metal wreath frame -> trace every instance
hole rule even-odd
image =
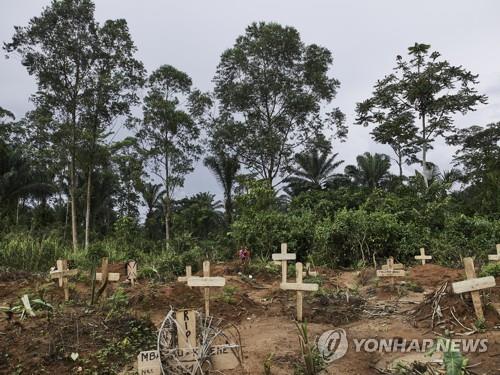
[[[238,360],[241,366],[243,363],[243,352],[241,344],[241,335],[236,325],[226,322],[222,318],[215,319],[211,316],[206,316],[196,310],[196,330],[197,340],[200,344],[196,352],[196,363],[191,372],[184,367],[178,356],[179,350],[176,346],[177,344],[177,331],[182,332],[185,328],[180,326],[174,316],[175,312],[171,306],[159,329],[157,341],[157,349],[159,354],[160,364],[162,375],[182,375],[186,374],[195,375],[205,375],[210,371],[212,366],[211,357],[211,348],[215,341],[223,340],[223,344],[218,344],[230,349]],[[186,348],[189,349],[197,349],[195,348]],[[222,372],[216,371],[221,374]]]

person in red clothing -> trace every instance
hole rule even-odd
[[[250,250],[245,246],[241,247],[238,253],[239,258],[242,265],[246,265],[250,262],[251,254]]]

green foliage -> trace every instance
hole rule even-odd
[[[481,269],[480,276],[482,277],[491,276],[496,277],[500,277],[500,262],[495,262],[497,263],[491,263],[484,265]]]
[[[263,363],[264,371],[264,375],[272,375],[271,369],[272,365],[272,361],[273,359],[274,353],[270,353]]]
[[[333,266],[340,265],[351,265],[360,259],[366,263],[370,261],[374,255],[380,257],[385,257],[396,252],[401,238],[402,228],[394,216],[388,213],[378,211],[374,212],[368,212],[362,209],[356,210],[348,210],[344,209],[337,213],[334,219],[325,219],[316,226],[314,238],[315,248],[314,256],[316,263]]]
[[[292,176],[285,179],[288,185],[287,190],[290,195],[296,195],[300,192],[311,190],[321,190],[336,177],[332,172],[343,163],[343,160],[336,160],[338,153],[330,155],[330,148],[320,148],[316,146],[304,152],[296,154],[294,158],[295,165],[290,170]]]
[[[298,364],[294,372],[295,375],[319,375],[325,366],[324,362],[316,346],[309,342],[308,333],[307,322],[299,323],[295,322],[298,331],[298,335],[300,347],[301,351],[302,363]]]
[[[433,141],[442,136],[452,136],[458,131],[453,122],[453,115],[457,113],[466,113],[487,100],[486,96],[478,94],[475,87],[478,83],[478,76],[460,66],[453,66],[447,61],[442,59],[439,52],[431,52],[429,44],[416,43],[408,49],[408,60],[399,55],[396,59],[396,66],[393,72],[377,82],[371,98],[357,105],[357,123],[365,125],[376,124],[374,137],[377,141],[389,144],[396,152],[400,165],[405,157],[410,164],[417,161],[415,155],[418,150],[422,150],[423,173],[426,179],[430,178],[426,151],[431,150]],[[420,129],[416,124],[417,119],[421,122]]]
[[[234,296],[237,290],[237,287],[233,286],[226,285],[223,289],[220,299],[223,302],[229,304],[235,304],[236,300]]]
[[[155,346],[156,342],[156,334],[154,326],[149,322],[132,318],[133,317],[123,316],[114,317],[115,323],[118,322],[124,325],[126,329],[122,332],[122,326],[117,334],[95,337],[101,342],[102,348],[91,354],[86,367],[85,374],[91,375],[97,373],[105,375],[110,375],[115,374],[122,370],[124,366],[134,360],[139,352],[145,348],[151,348]]]
[[[57,259],[66,259],[70,251],[66,243],[59,238],[56,234],[50,234],[41,238],[37,238],[29,233],[21,232],[13,232],[4,236],[0,241],[0,263],[3,267],[34,272],[48,272],[52,266],[55,266]]]
[[[235,152],[242,163],[253,173],[272,184],[273,179],[283,174],[292,161],[293,154],[308,138],[325,130],[337,126],[337,136],[345,137],[347,130],[343,124],[344,116],[338,109],[334,109],[324,117],[321,104],[330,102],[335,96],[339,81],[327,75],[333,60],[330,51],[315,44],[305,45],[302,41],[298,32],[295,28],[274,23],[259,22],[249,25],[242,36],[238,37],[234,45],[223,53],[214,78],[215,86],[215,95],[220,102],[225,121],[213,122],[209,130],[210,137]]]
[[[367,152],[362,155],[360,155],[356,158],[357,162],[357,166],[350,165],[346,166],[345,171],[346,175],[352,178],[355,184],[373,189],[377,187],[381,187],[384,183],[386,183],[390,175],[389,171],[391,164],[390,159],[387,155],[378,153],[372,154]]]

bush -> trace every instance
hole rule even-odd
[[[352,266],[360,260],[370,263],[373,256],[380,257],[395,256],[399,251],[399,246],[403,233],[403,228],[397,221],[394,215],[380,211],[368,212],[362,209],[356,210],[348,210],[344,209],[337,213],[334,219],[326,219],[319,223],[315,228],[313,257],[316,263],[332,266],[340,265],[345,266]]]
[[[481,270],[480,275],[482,277],[491,276],[496,277],[500,277],[500,263],[490,263],[485,265],[484,265]]]

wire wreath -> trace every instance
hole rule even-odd
[[[171,308],[164,319],[159,330],[157,343],[157,347],[160,358],[161,369],[163,375],[189,375],[224,374],[213,367],[213,362],[214,352],[213,347],[216,346],[231,350],[241,366],[243,362],[243,353],[241,345],[241,337],[238,329],[234,324],[226,322],[222,319],[211,316],[207,316],[197,311],[195,312],[196,320],[196,337],[197,347],[190,347],[181,349],[177,347],[178,332],[183,333],[185,328],[178,324],[175,315],[175,311]],[[189,353],[187,360],[185,353]]]

